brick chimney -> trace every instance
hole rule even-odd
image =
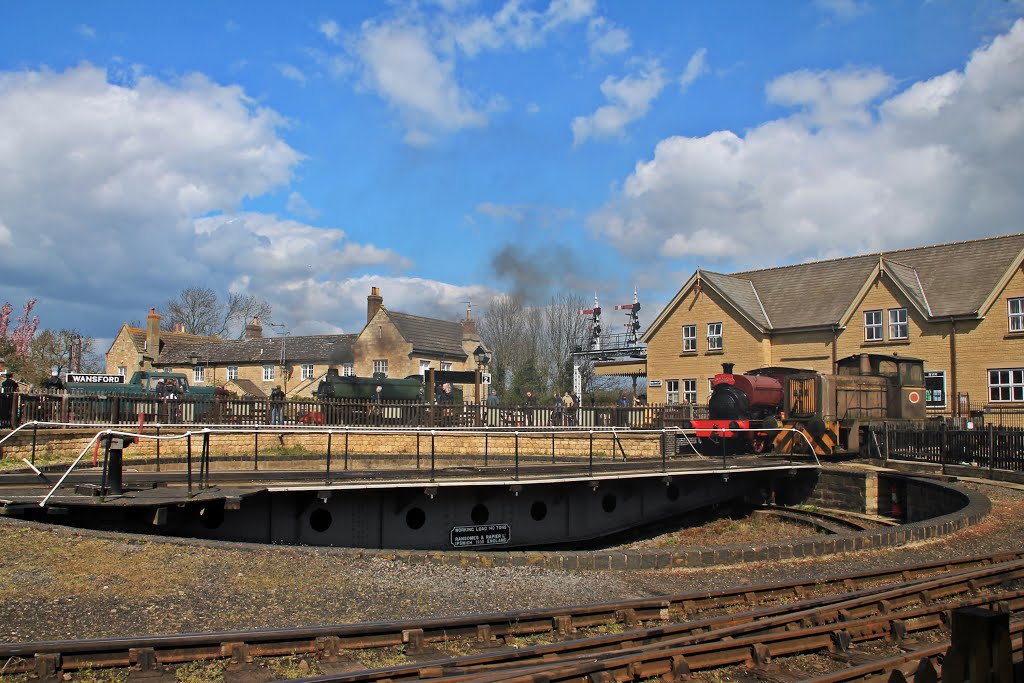
[[[263,337],[262,330],[258,317],[254,317],[252,323],[246,325],[245,332],[245,339],[255,339]]]
[[[475,322],[472,318],[472,313],[471,304],[468,303],[466,319],[462,321],[463,331],[463,340],[470,340],[479,342],[480,338],[476,328]]]
[[[160,332],[160,326],[161,316],[152,307],[147,317],[146,339],[147,345],[147,353],[150,358],[156,360],[159,354]]]
[[[367,323],[369,323],[381,308],[383,304],[383,298],[380,296],[378,287],[372,287],[371,293],[367,298]]]

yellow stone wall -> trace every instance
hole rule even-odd
[[[697,379],[697,403],[705,403],[708,398],[708,379],[721,372],[722,362],[733,362],[738,372],[769,365],[771,348],[766,338],[751,324],[737,315],[732,307],[714,292],[708,291],[698,292],[691,288],[668,317],[648,344],[647,352],[648,380],[661,380],[661,386],[648,388],[648,403],[662,403],[666,402],[666,382],[671,379]],[[707,324],[716,322],[723,323],[723,351],[708,351]],[[689,324],[696,325],[697,349],[695,353],[682,353],[682,327]]]
[[[954,381],[951,354],[951,324],[949,320],[927,321],[886,275],[882,274],[870,285],[850,316],[846,328],[839,331],[836,346],[836,358],[862,353],[886,353],[921,358],[927,370],[946,371],[946,393],[967,393],[973,403],[988,402],[988,369],[1024,367],[1024,333],[1009,333],[1007,299],[1024,297],[1024,269],[1018,269],[998,295],[982,321],[956,321],[956,387]],[[718,372],[722,361],[733,362],[738,372],[768,365],[790,366],[830,372],[832,365],[832,332],[827,330],[792,333],[776,333],[767,338],[739,316],[729,304],[712,292],[699,293],[690,289],[648,343],[648,378],[662,380],[662,386],[649,389],[649,402],[665,402],[665,379],[697,379],[698,403],[707,401],[708,379]],[[890,340],[888,329],[888,309],[905,307],[908,311],[908,340]],[[864,336],[864,312],[881,309],[884,340],[866,343]],[[723,354],[707,352],[706,323],[723,321]],[[682,355],[682,328],[683,324],[697,324],[697,353]]]
[[[125,323],[119,332],[106,355],[106,366],[105,373],[110,374],[117,374],[119,366],[125,366],[127,377],[130,378],[135,371],[142,369],[143,355],[137,350],[128,327]]]

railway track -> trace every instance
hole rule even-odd
[[[306,655],[325,673],[317,681],[490,680],[613,680],[673,676],[714,667],[765,665],[785,653],[828,651],[840,657],[854,645],[877,637],[903,641],[922,630],[940,628],[954,606],[992,606],[1018,615],[1024,608],[1024,552],[837,576],[809,582],[795,582],[573,607],[437,619],[396,621],[309,628],[7,644],[0,645],[0,670],[4,674],[24,673],[55,681],[69,671],[124,666],[158,678],[185,663],[218,660],[241,670],[258,665],[260,658]],[[369,670],[358,662],[359,654],[401,648],[408,663]],[[474,654],[452,657],[453,643]],[[552,641],[519,648],[532,639]]]

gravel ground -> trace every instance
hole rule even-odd
[[[787,562],[770,562],[703,569],[640,571],[553,571],[527,567],[487,569],[405,564],[377,558],[358,562],[335,550],[298,547],[214,547],[123,536],[109,538],[57,527],[49,528],[0,518],[0,641],[4,642],[317,625],[540,608],[815,577],[962,556],[1017,550],[1024,546],[1024,489],[963,482],[991,497],[994,512],[979,525],[943,539],[893,548]],[[720,537],[722,543],[763,541],[764,527],[737,524]],[[676,532],[671,542],[688,544],[687,535]],[[695,539],[705,532],[694,530]]]

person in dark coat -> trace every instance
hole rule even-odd
[[[6,374],[6,378],[0,385],[0,427],[10,428],[15,426],[17,418],[15,414],[16,396],[18,389],[18,383],[12,378],[12,373],[8,371]]]
[[[534,426],[534,415],[537,404],[537,400],[533,392],[528,390],[526,393],[524,403],[524,411],[526,415],[526,424],[531,427]]]
[[[271,405],[271,424],[283,424],[283,404],[285,399],[285,395],[279,384],[270,393],[269,398]]]
[[[57,370],[53,370],[50,377],[42,383],[42,388],[48,393],[56,394],[61,392],[64,388],[63,382],[60,379]]]

